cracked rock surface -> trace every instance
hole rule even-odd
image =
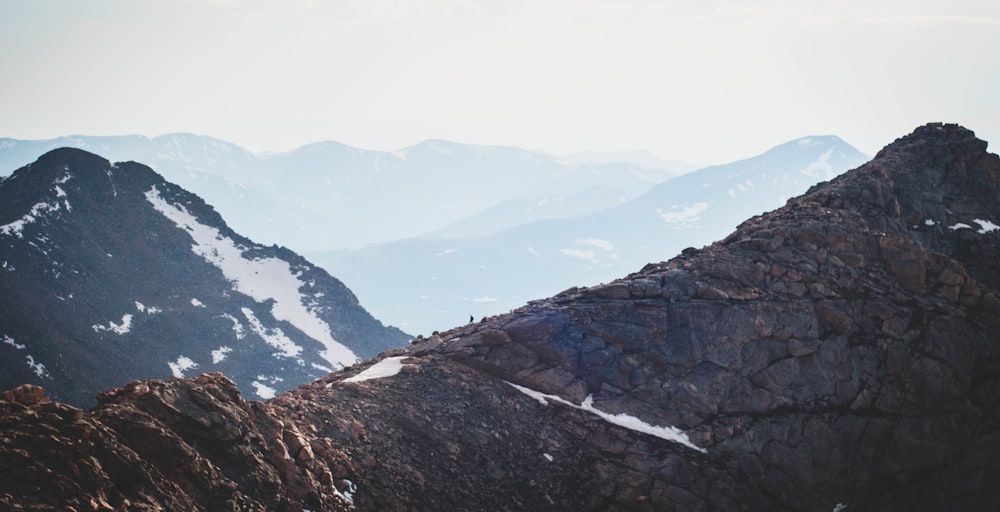
[[[88,412],[49,402],[38,388],[19,388],[1,395],[0,504],[17,510],[71,505],[77,509],[304,510],[837,510],[992,510],[1000,506],[1000,232],[1000,163],[968,129],[931,123],[887,146],[869,163],[792,200],[781,209],[748,220],[726,239],[600,286],[570,290],[503,315],[448,331],[380,356],[399,358],[399,374],[345,383],[374,362],[333,374],[262,403],[245,401],[222,375],[135,383],[99,396],[99,406]],[[39,492],[43,473],[58,491]]]

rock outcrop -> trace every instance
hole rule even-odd
[[[220,375],[184,380],[138,382],[102,395],[89,413],[47,402],[37,388],[19,388],[0,397],[4,438],[0,447],[0,504],[25,508],[62,505],[129,509],[144,504],[195,509],[246,509],[473,510],[991,510],[1000,506],[1000,288],[996,265],[1000,232],[1000,159],[963,127],[932,124],[894,142],[869,163],[790,201],[781,209],[746,221],[730,237],[602,286],[570,290],[504,315],[433,336],[261,403],[245,402]],[[43,474],[60,482],[59,493],[42,496],[30,486]]]

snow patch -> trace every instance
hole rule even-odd
[[[614,251],[615,245],[609,241],[599,238],[586,238],[574,240],[574,244],[581,248],[565,248],[559,249],[559,253],[564,256],[582,259],[586,260],[592,263],[597,263],[600,259],[595,249],[606,251],[608,259],[614,260],[618,258],[618,254]]]
[[[190,301],[191,305],[195,307],[200,307],[204,308],[205,304],[200,301],[200,300],[196,298],[192,298]]]
[[[4,343],[10,345],[18,350],[22,350],[26,348],[26,345],[16,343],[14,339],[8,335],[4,335],[0,340]]]
[[[122,316],[121,322],[117,324],[112,321],[109,321],[107,326],[96,324],[92,325],[92,329],[96,332],[110,332],[119,335],[123,335],[130,332],[133,316],[132,314],[127,313]]]
[[[182,355],[177,358],[174,362],[169,362],[167,363],[171,370],[172,376],[179,378],[184,378],[184,372],[191,369],[197,368],[199,365],[189,358]]]
[[[923,223],[927,226],[932,226],[936,225],[936,222],[932,219],[926,219]]]
[[[0,225],[0,233],[10,236],[14,235],[19,238],[23,238],[23,227],[34,222],[40,217],[47,213],[60,210],[60,203],[46,203],[42,202],[34,205],[27,214],[23,215],[20,219],[5,225]]]
[[[848,505],[841,503],[837,503],[833,509],[832,512],[842,512],[848,508]]]
[[[836,174],[836,172],[829,161],[834,151],[832,148],[825,152],[815,161],[809,164],[806,168],[801,170],[800,173],[811,177],[826,180],[833,178]]]
[[[260,398],[265,400],[273,398],[276,396],[276,390],[273,388],[262,383],[258,381],[253,381],[252,386],[254,387],[255,393]]]
[[[35,361],[32,355],[28,355],[26,358],[28,366],[38,377],[50,378],[50,376],[46,369],[44,364]]]
[[[219,348],[210,352],[212,357],[212,364],[218,364],[222,362],[226,359],[227,354],[233,350],[227,346],[220,346]]]
[[[960,229],[972,229],[972,226],[969,225],[964,223],[957,223],[948,227],[949,230],[956,231]]]
[[[346,501],[353,506],[354,504],[353,496],[357,491],[357,486],[350,480],[346,479],[342,479],[341,482],[346,487],[346,491],[339,491],[335,485],[333,488],[335,493],[339,495]]]
[[[147,306],[142,303],[138,301],[135,301],[135,306],[137,310],[141,313],[145,313],[149,315],[157,314],[162,312],[162,309],[154,306]]]
[[[547,453],[542,453],[543,457],[549,462],[553,462],[554,461],[554,457],[551,455]]]
[[[976,233],[983,234],[995,231],[1000,230],[1000,226],[994,223],[989,220],[981,219],[973,219],[973,221],[979,224],[980,228]]]
[[[610,423],[638,432],[647,434],[680,444],[703,453],[707,453],[706,449],[694,445],[683,431],[673,426],[664,427],[651,425],[633,416],[624,413],[612,414],[601,411],[593,406],[593,396],[589,394],[582,404],[576,405],[558,396],[546,394],[506,381],[509,385],[528,396],[538,401],[543,405],[548,405],[550,400],[573,408],[591,413]]]
[[[246,332],[244,327],[235,316],[231,315],[227,313],[225,313],[219,316],[228,319],[234,323],[232,328],[238,340],[242,339],[246,336]]]
[[[318,370],[322,371],[326,373],[333,373],[334,370],[328,367],[319,364],[313,363],[311,363],[311,367]]]
[[[402,360],[405,358],[401,356],[395,356],[393,357],[388,357],[378,362],[369,368],[354,376],[343,380],[343,382],[360,382],[375,379],[390,377],[399,373],[402,368]]]
[[[154,208],[187,232],[193,239],[192,251],[219,268],[232,284],[234,290],[249,296],[258,302],[273,301],[271,313],[276,320],[288,322],[306,335],[323,344],[325,348],[319,355],[338,368],[357,362],[358,358],[351,350],[334,339],[328,324],[318,317],[315,310],[304,303],[305,297],[298,291],[304,284],[300,279],[301,272],[293,271],[288,262],[275,258],[264,258],[248,259],[243,256],[247,248],[222,235],[218,229],[201,223],[181,205],[170,204],[160,196],[154,185],[145,195]]]
[[[669,224],[690,224],[699,221],[701,213],[707,210],[708,206],[708,202],[699,202],[688,205],[678,206],[676,205],[672,207],[672,211],[665,211],[661,209],[656,210],[658,216],[665,222]]]
[[[299,358],[303,349],[292,340],[286,336],[280,328],[276,328],[270,329],[265,327],[255,315],[251,309],[245,307],[240,309],[250,325],[250,329],[264,340],[269,345],[281,351],[276,355],[280,357]]]

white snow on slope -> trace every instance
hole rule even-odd
[[[375,379],[390,377],[399,373],[402,368],[402,361],[404,357],[398,356],[393,357],[388,357],[378,362],[369,368],[354,376],[343,380],[343,382],[360,382]]]
[[[510,382],[505,382],[519,391],[545,405],[552,401],[591,413],[610,423],[635,431],[647,434],[681,444],[687,447],[703,453],[707,453],[706,449],[694,445],[683,431],[673,426],[664,427],[651,425],[633,416],[624,413],[612,414],[596,409],[593,405],[593,398],[590,394],[581,405],[576,405],[558,396],[545,394]]]
[[[246,336],[246,332],[244,327],[235,316],[231,315],[227,313],[221,315],[222,318],[226,318],[233,322],[232,328],[238,340],[242,339]]]
[[[221,346],[217,349],[211,351],[212,361],[213,364],[217,364],[225,360],[228,353],[229,353],[233,350],[227,346]]]
[[[700,219],[700,214],[707,210],[708,206],[708,202],[699,202],[688,205],[671,207],[676,211],[664,211],[661,209],[657,209],[657,215],[665,222],[669,224],[687,224],[695,222]]]
[[[10,345],[18,350],[22,350],[26,348],[26,345],[22,344],[17,344],[13,338],[7,335],[3,335],[0,339],[3,343]]]
[[[181,205],[173,205],[164,200],[154,185],[145,195],[154,208],[190,235],[193,240],[192,251],[220,269],[233,286],[234,290],[249,296],[259,302],[274,299],[271,313],[276,320],[288,322],[308,336],[323,344],[325,348],[319,355],[336,367],[342,367],[357,362],[358,358],[351,350],[334,339],[328,325],[303,303],[303,294],[298,291],[304,284],[299,278],[300,273],[293,272],[288,262],[275,258],[259,258],[251,260],[243,257],[247,248],[236,244],[233,240],[222,235],[217,228],[204,225]]]
[[[157,314],[162,312],[161,308],[153,306],[147,306],[142,303],[138,301],[134,301],[137,310],[141,313],[145,313],[149,315]]]
[[[255,394],[262,399],[270,399],[276,397],[276,389],[268,386],[258,381],[253,381],[252,384],[255,390]]]
[[[267,329],[255,315],[251,309],[243,307],[241,310],[250,325],[250,329],[267,343],[281,352],[275,355],[285,357],[298,359],[303,349],[292,340],[286,336],[280,328]]]
[[[109,321],[107,326],[96,324],[92,325],[92,329],[96,332],[110,332],[119,335],[123,335],[130,332],[133,315],[126,313],[123,316],[119,324],[114,323],[113,321]]]
[[[829,162],[834,150],[831,148],[825,152],[815,161],[811,163],[804,169],[800,170],[800,173],[810,177],[826,180],[833,178],[836,174],[836,173],[833,167]]]
[[[176,361],[167,363],[171,370],[173,376],[179,378],[183,378],[185,371],[196,368],[198,365],[194,361],[187,357],[182,355],[177,358]]]
[[[35,361],[32,355],[28,355],[26,358],[29,368],[39,377],[43,377],[50,378],[50,376],[46,369],[44,364],[36,362]]]
[[[973,219],[973,221],[979,224],[981,228],[976,231],[980,234],[985,234],[994,231],[1000,230],[1000,226],[994,223],[989,220],[981,219]]]
[[[598,238],[588,238],[584,239],[578,239],[574,240],[574,244],[584,249],[576,248],[565,248],[559,249],[559,254],[565,256],[587,260],[592,263],[596,263],[599,261],[598,254],[595,249],[600,249],[606,252],[606,257],[611,260],[618,260],[618,255],[614,250],[614,245],[612,242]]]
[[[34,205],[29,212],[24,215],[18,220],[4,225],[0,225],[0,233],[10,236],[14,235],[19,238],[23,238],[23,227],[34,222],[44,214],[60,210],[60,203],[46,203],[42,202]]]

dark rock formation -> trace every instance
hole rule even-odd
[[[242,510],[302,510],[303,505],[316,510],[346,510],[348,503],[335,493],[319,491],[332,488],[329,473],[311,471],[290,458],[287,440],[305,439],[294,424],[287,421],[282,411],[264,403],[243,401],[234,383],[220,374],[205,374],[197,378],[136,382],[99,396],[100,405],[86,413],[70,406],[51,402],[38,386],[25,385],[0,394],[0,424],[4,433],[0,453],[0,476],[4,482],[0,502],[4,510],[184,510]]]
[[[779,210],[748,220],[730,237],[605,285],[568,291],[505,315],[471,324],[384,354],[375,366],[352,368],[261,403],[245,403],[221,377],[135,383],[101,396],[96,409],[86,413],[46,402],[33,387],[5,394],[0,470],[0,504],[106,506],[174,500],[181,507],[316,509],[344,505],[343,494],[360,510],[844,510],[995,510],[1000,504],[1000,291],[996,268],[1000,239],[1000,161],[969,131],[955,125],[928,125],[886,147],[873,161],[792,201]],[[65,457],[31,457],[82,435],[81,424],[90,425],[89,443],[118,446],[117,451],[61,447]],[[58,494],[39,496],[27,482],[42,472],[62,483]],[[399,369],[398,373],[368,381],[360,378],[376,370]],[[112,468],[133,468],[128,477]]]
[[[98,156],[76,149],[55,149],[0,183],[0,342],[0,390],[27,383],[45,386],[54,399],[80,406],[92,406],[95,393],[141,378],[159,378],[220,370],[236,380],[248,396],[271,397],[271,390],[282,391],[388,349],[404,345],[410,337],[373,319],[344,284],[285,248],[261,246],[233,232],[215,211],[196,196],[171,184],[147,167],[133,162],[112,164]]]

